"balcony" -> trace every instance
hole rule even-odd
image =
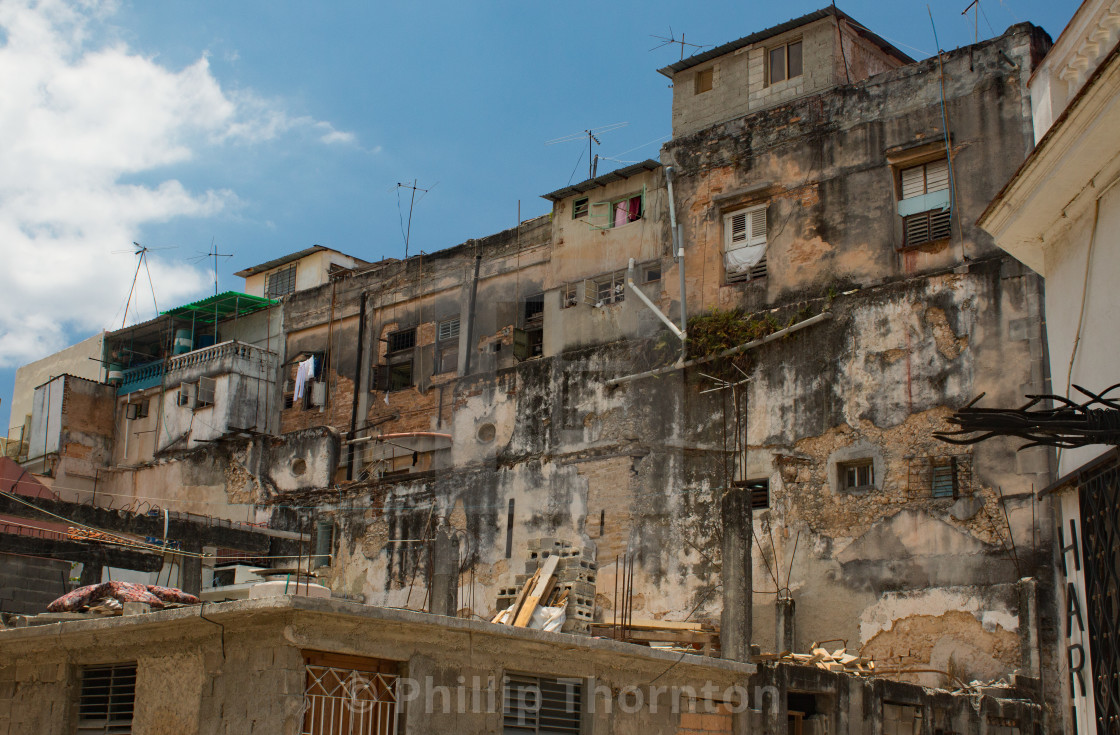
[[[270,377],[278,365],[278,356],[274,353],[251,344],[232,340],[175,356],[166,360],[149,363],[124,370],[122,382],[117,391],[118,396],[163,385],[169,385],[222,374],[235,374],[266,379]]]

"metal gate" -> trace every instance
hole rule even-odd
[[[304,723],[300,735],[396,735],[398,711],[398,675],[307,664]]]
[[[1087,617],[1093,674],[1093,686],[1098,733],[1120,732],[1120,461],[1113,461],[1078,478],[1086,587]]]

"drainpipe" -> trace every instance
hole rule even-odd
[[[476,254],[475,258],[474,271],[468,307],[466,337],[466,353],[463,368],[460,374],[461,378],[470,374],[471,360],[474,350],[473,346],[475,311],[481,259],[481,254]]]
[[[687,324],[687,318],[685,284],[685,267],[683,247],[675,211],[675,201],[672,176],[674,170],[670,165],[664,168],[666,178],[671,230],[671,238],[673,250],[673,256],[678,265],[679,277],[681,331],[677,334],[682,338],[682,346],[681,361],[683,362],[687,356],[686,334]]]
[[[364,340],[366,325],[367,294],[362,292],[360,301],[357,352],[354,382],[354,393],[352,405],[349,439],[353,439],[356,431],[359,406],[359,396],[367,392],[362,390],[361,378],[363,374],[369,374],[364,369]],[[347,480],[352,480],[354,475],[355,449],[352,445],[348,447],[347,462]]]
[[[678,328],[672,322],[669,318],[662,314],[660,310],[638,287],[634,281],[635,260],[632,257],[629,261],[627,273],[627,286],[630,292],[636,295],[682,342],[682,354],[681,361],[683,364],[684,356],[683,346],[686,338],[685,332]]]

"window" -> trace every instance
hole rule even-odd
[[[611,202],[611,220],[608,227],[617,227],[640,220],[643,215],[643,198],[641,194],[637,194],[620,199]]]
[[[413,364],[411,359],[392,364],[388,368],[388,391],[394,391],[401,390],[409,387],[413,385]]]
[[[299,732],[305,735],[337,735],[341,733],[362,733],[366,735],[394,735],[398,732],[400,667],[397,662],[330,653],[308,652],[304,654],[306,671],[303,725]]]
[[[695,73],[695,94],[700,94],[709,91],[713,88],[714,76],[714,70],[710,68]]]
[[[661,280],[661,267],[660,263],[643,266],[641,273],[641,281],[643,284],[655,282]]]
[[[615,303],[622,302],[625,298],[625,271],[619,271],[594,281],[594,306],[599,307]]]
[[[416,334],[415,328],[401,330],[388,334],[388,353],[397,352],[413,348],[415,346]]]
[[[135,699],[136,663],[128,663],[106,666],[90,666],[82,667],[77,729],[78,735],[106,734],[126,734],[131,732]]]
[[[269,298],[276,298],[294,292],[295,288],[296,264],[289,267],[279,270],[268,275],[267,279],[266,296]]]
[[[562,308],[568,308],[576,306],[579,303],[577,293],[577,288],[578,284],[574,283],[569,283],[564,285]]]
[[[513,342],[514,354],[517,359],[522,360],[543,355],[543,328],[538,327],[530,329],[515,329],[513,335]]]
[[[589,199],[585,197],[585,198],[578,199],[573,202],[572,217],[574,219],[585,218],[589,212]]]
[[[125,416],[126,420],[134,420],[148,417],[149,413],[149,400],[144,400],[139,402],[126,404],[125,411]]]
[[[542,293],[530,296],[525,299],[523,313],[525,322],[543,321],[544,313],[544,294]]]
[[[951,218],[948,162],[945,158],[902,169],[899,173],[900,200],[898,204],[898,211],[903,220],[903,247],[912,247],[949,238]]]
[[[176,405],[182,407],[187,407],[192,405],[197,387],[191,383],[182,383],[176,397]]]
[[[201,377],[199,380],[194,406],[196,409],[209,407],[214,404],[216,387],[216,380],[213,378]]]
[[[802,41],[798,40],[770,50],[768,56],[768,84],[773,84],[800,76],[803,72],[802,61]]]
[[[920,735],[922,728],[922,709],[917,706],[896,704],[883,702],[883,725],[882,729],[883,735]]]
[[[842,490],[860,490],[874,487],[875,481],[873,459],[867,458],[838,464],[839,483]]]
[[[741,481],[733,481],[732,485],[737,488],[750,492],[751,506],[752,510],[764,510],[769,508],[769,480],[765,478],[760,479]]]
[[[514,734],[560,735],[568,733],[577,734],[581,732],[582,707],[582,682],[578,679],[559,679],[516,674],[510,674],[505,677],[503,692],[503,733]]]
[[[951,457],[935,459],[931,465],[931,496],[937,498],[955,498],[958,491],[956,465],[955,459]]]
[[[452,319],[446,320],[440,323],[438,329],[438,340],[442,342],[444,341],[458,338],[460,331],[460,319],[456,317]]]
[[[729,282],[753,280],[766,277],[767,219],[767,205],[763,204],[732,212],[724,216],[725,264],[726,277]]]

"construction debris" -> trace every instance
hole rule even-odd
[[[848,673],[858,675],[869,675],[877,673],[874,660],[870,657],[850,653],[843,647],[830,652],[816,643],[812,643],[810,654],[796,653],[788,651],[772,654],[763,654],[752,656],[752,661],[757,663],[779,661],[811,666],[827,671]]]
[[[581,548],[554,538],[532,539],[527,546],[527,558],[524,575],[517,575],[516,587],[500,589],[497,601],[500,612],[491,622],[519,627],[561,630],[568,633],[588,633],[594,611],[595,580],[598,568],[594,549]],[[559,610],[562,615],[549,612],[553,608]]]

